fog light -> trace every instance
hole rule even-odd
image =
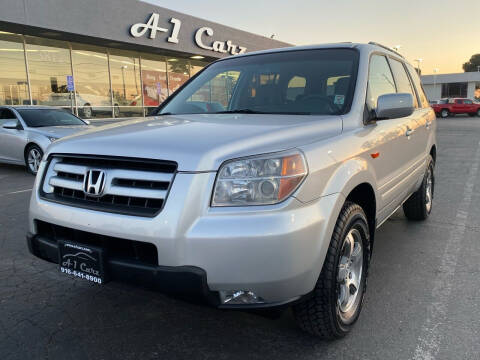
[[[220,291],[220,299],[222,304],[235,305],[240,305],[257,304],[264,303],[264,300],[260,297],[259,297],[254,293],[250,291],[229,290],[227,291]]]

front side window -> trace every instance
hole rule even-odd
[[[29,127],[37,127],[60,126],[86,125],[83,121],[78,118],[67,111],[59,109],[18,109],[17,111],[19,112],[26,125]]]
[[[379,55],[373,55],[370,60],[368,84],[367,95],[367,105],[370,110],[376,109],[377,105],[378,97],[387,94],[396,93],[396,87],[389,65],[385,56]]]
[[[241,112],[252,113],[320,115],[337,115],[347,113],[352,101],[358,64],[358,51],[350,49],[317,49],[319,50],[294,51],[239,57],[220,61],[211,65],[194,79],[159,110],[160,114],[168,113],[173,114],[227,113]]]

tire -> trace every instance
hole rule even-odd
[[[450,116],[450,113],[448,109],[443,109],[440,111],[440,115],[442,118],[446,118]]]
[[[480,108],[479,108],[476,113],[476,116],[480,117]]]
[[[434,194],[435,177],[434,176],[434,162],[430,155],[428,165],[421,185],[419,189],[414,193],[410,197],[403,205],[404,212],[407,219],[415,221],[421,221],[426,220],[432,211]]]
[[[293,313],[296,321],[301,329],[315,336],[325,339],[332,339],[344,337],[351,329],[358,318],[362,307],[367,283],[368,267],[370,256],[370,247],[368,221],[363,210],[359,205],[346,201],[337,220],[331,240],[319,278],[311,295],[293,306]],[[352,254],[348,255],[354,243]],[[356,289],[355,293],[350,292]],[[346,292],[347,287],[350,291]]]
[[[468,115],[471,117],[473,117],[477,115],[476,113],[469,113]]]
[[[40,163],[43,156],[43,152],[40,147],[34,144],[32,144],[28,146],[28,147],[25,151],[25,162],[27,170],[30,174],[35,175],[37,174]]]
[[[90,104],[85,104],[82,110],[83,118],[86,119],[90,119],[92,117],[93,113],[92,108],[91,109]]]
[[[120,109],[118,105],[114,105],[113,113],[114,117],[114,118],[118,118],[120,115]]]

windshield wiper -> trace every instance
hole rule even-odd
[[[230,114],[236,113],[255,114],[266,114],[266,112],[259,111],[245,108],[246,109],[242,109],[228,110],[215,112],[215,114]]]

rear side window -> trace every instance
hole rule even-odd
[[[373,55],[370,60],[368,85],[367,96],[367,105],[371,111],[376,108],[378,97],[385,94],[396,93],[396,89],[395,84],[389,65],[385,56],[379,55]]]
[[[420,107],[424,108],[430,106],[427,99],[420,81],[420,79],[415,69],[410,64],[406,64],[411,77],[414,83],[417,93],[419,97],[420,105]]]
[[[397,93],[409,93],[413,96],[414,106],[416,108],[418,108],[418,101],[416,95],[409,78],[404,67],[402,63],[396,60],[390,58],[390,63],[392,71],[394,75],[397,87]]]
[[[469,105],[473,104],[472,100],[464,100],[463,103],[466,104],[471,104]]]

